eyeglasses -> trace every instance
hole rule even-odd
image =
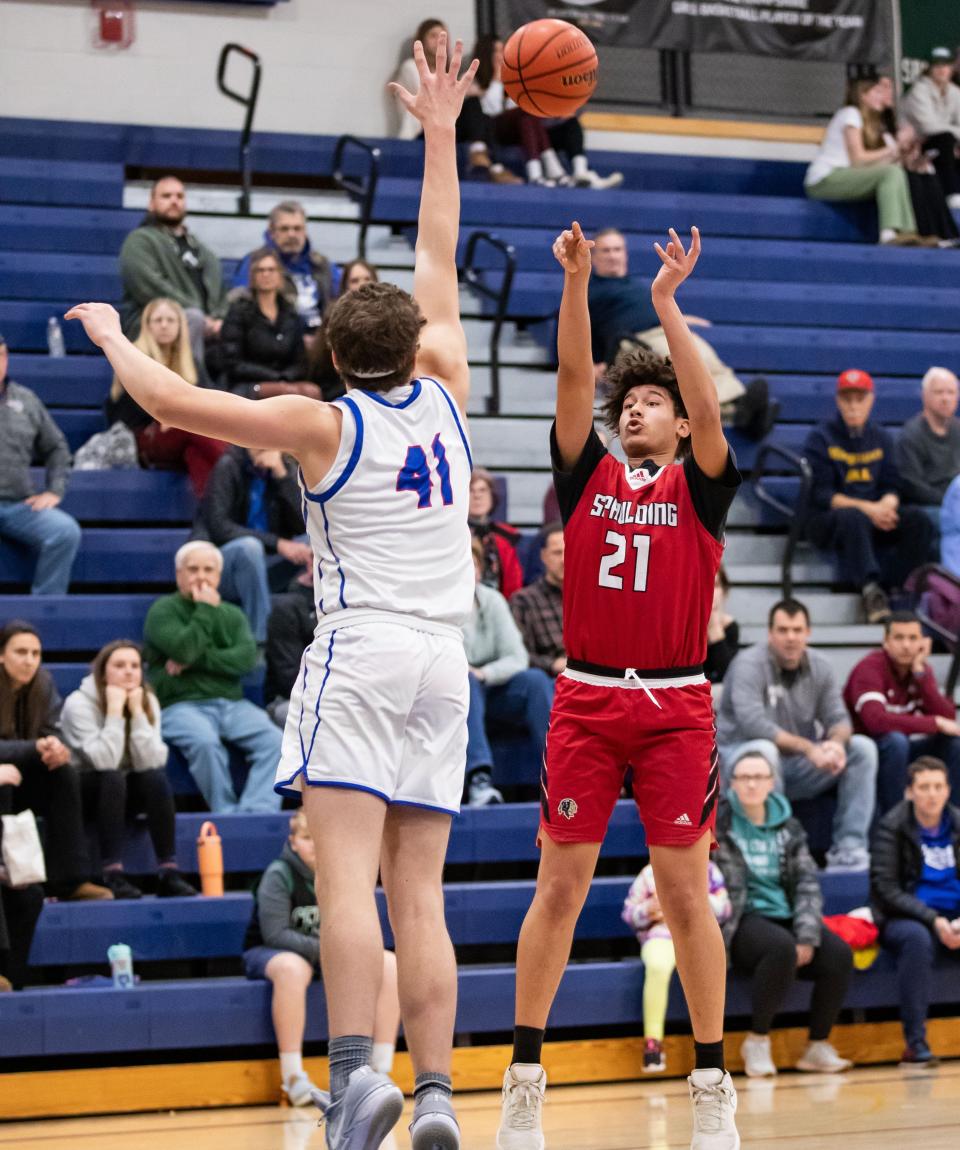
[[[765,774],[737,774],[733,776],[732,781],[751,784],[758,784],[769,781],[772,781],[773,777],[770,773]]]

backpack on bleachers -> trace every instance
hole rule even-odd
[[[116,422],[109,429],[95,434],[76,451],[73,461],[73,470],[79,470],[136,469],[140,468],[137,444],[133,433],[123,422]]]

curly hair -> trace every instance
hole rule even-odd
[[[631,389],[641,386],[655,386],[668,393],[677,418],[688,418],[673,365],[669,358],[662,358],[643,345],[633,345],[621,349],[606,374],[607,396],[601,407],[601,414],[605,425],[612,434],[617,433],[625,399]],[[685,436],[678,444],[677,453],[681,458],[690,452],[690,438]]]
[[[351,386],[359,389],[380,392],[408,382],[412,375],[416,358],[420,330],[426,322],[415,300],[395,285],[384,283],[368,283],[336,300],[324,320],[326,341],[336,357],[340,376]]]

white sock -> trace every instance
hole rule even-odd
[[[541,159],[547,177],[551,179],[561,179],[566,173],[554,149],[549,147],[541,153]]]
[[[281,1076],[284,1084],[303,1073],[302,1054],[299,1050],[295,1052],[280,1052],[279,1056],[281,1069]]]
[[[388,1074],[392,1071],[395,1049],[395,1045],[391,1043],[378,1043],[374,1042],[372,1050],[371,1065],[376,1072],[383,1074]]]
[[[531,159],[526,162],[526,173],[528,182],[531,183],[543,178],[544,172],[543,165],[539,159]]]
[[[894,239],[897,233],[893,228],[885,228],[880,231],[879,241],[884,244],[889,243]]]
[[[486,144],[480,141],[472,141],[469,146],[469,151],[471,154],[477,152],[485,152],[487,149]]]
[[[586,176],[589,172],[589,164],[586,156],[582,154],[572,157],[572,172],[575,177],[579,177]]]

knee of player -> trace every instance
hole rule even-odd
[[[545,912],[554,918],[564,920],[577,917],[581,911],[589,886],[588,881],[586,890],[574,875],[562,874],[538,877],[536,898]]]
[[[310,963],[300,955],[292,951],[282,951],[270,959],[265,972],[268,980],[272,982],[299,983],[306,985],[313,979],[313,969]]]

